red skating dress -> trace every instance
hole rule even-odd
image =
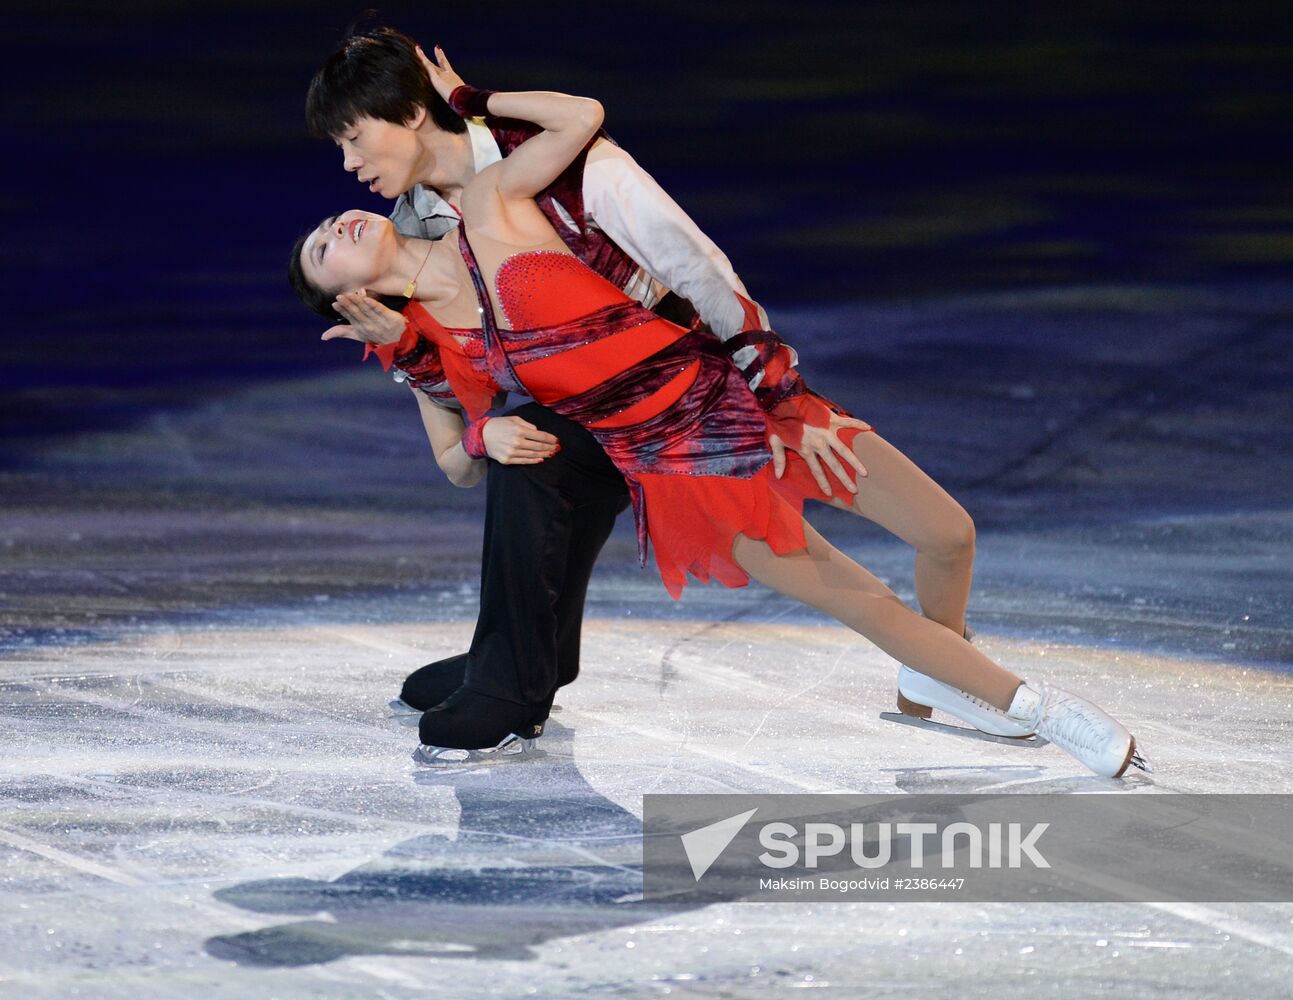
[[[496,274],[496,290],[512,330],[500,329],[492,320],[492,308],[465,237],[460,241],[483,306],[483,330],[445,329],[415,301],[404,312],[417,331],[440,347],[440,360],[452,389],[472,421],[486,414],[500,390],[521,392],[588,428],[626,479],[634,508],[642,563],[649,540],[666,589],[677,600],[689,575],[731,587],[746,586],[749,578],[731,557],[736,535],[764,540],[777,555],[805,549],[802,508],[807,498],[827,502],[803,459],[789,451],[783,478],[775,478],[767,439],[769,421],[741,374],[712,334],[682,329],[636,303],[574,256],[551,250],[526,251],[507,257]],[[845,429],[840,434],[848,444],[862,430]],[[848,494],[828,470],[836,495]]]

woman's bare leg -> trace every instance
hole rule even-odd
[[[753,579],[828,614],[866,637],[891,656],[921,672],[985,700],[1005,711],[1022,679],[991,661],[956,632],[911,610],[874,575],[837,550],[804,521],[807,550],[777,557],[764,542],[738,536],[733,546],[734,559]]]
[[[869,519],[915,547],[915,590],[924,615],[961,635],[965,632],[965,613],[971,586],[975,553],[975,528],[972,519],[959,503],[901,452],[873,431],[857,435],[851,447],[868,471],[868,476],[858,479],[858,491],[850,505],[836,504]]]

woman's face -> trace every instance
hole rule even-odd
[[[301,266],[306,279],[324,291],[336,294],[373,286],[377,279],[389,271],[396,258],[397,244],[394,227],[386,217],[359,210],[351,210],[325,220],[307,238],[301,250]]]

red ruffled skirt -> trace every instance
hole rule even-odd
[[[630,473],[627,477],[641,488],[641,516],[665,587],[675,600],[679,598],[690,576],[704,583],[714,580],[727,587],[743,587],[750,579],[733,558],[733,546],[737,535],[766,542],[775,554],[782,555],[806,549],[802,512],[807,499],[828,503],[832,498],[822,493],[806,462],[797,453],[787,450],[783,477],[777,480],[770,460],[750,478],[683,474]],[[828,467],[825,472],[837,499],[853,496]],[[866,431],[850,427],[839,432],[841,440],[851,447],[855,436]]]

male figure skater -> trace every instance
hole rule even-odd
[[[584,597],[593,565],[627,499],[624,482],[588,431],[534,402],[489,421],[467,452],[478,460],[469,472],[445,469],[458,485],[475,485],[489,456],[480,615],[469,651],[415,670],[404,682],[400,700],[422,714],[420,734],[423,747],[486,749],[540,736],[556,690],[577,676]],[[535,133],[535,126],[507,119],[458,117],[435,92],[412,39],[388,27],[348,37],[316,73],[307,96],[307,121],[313,133],[332,138],[342,150],[343,166],[374,192],[397,200],[391,220],[408,235],[437,239],[454,230],[460,219],[453,205],[466,181]],[[604,135],[537,199],[568,246],[582,260],[643,304],[684,325],[701,324],[732,345],[733,359],[756,386],[768,367],[795,364],[795,354],[781,343],[749,344],[737,337],[746,320],[739,296],[749,296],[723,253],[632,158]],[[464,425],[438,363],[401,316],[362,295],[342,295],[333,306],[347,322],[323,335],[386,344],[377,354],[413,387],[437,460],[463,439]],[[828,429],[806,428],[798,448],[828,493],[824,464],[846,483],[842,461],[863,472],[855,455]]]

